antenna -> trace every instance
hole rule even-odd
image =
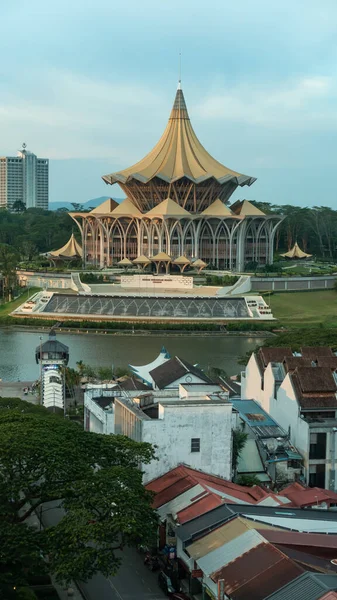
[[[181,50],[179,53],[179,73],[178,86],[178,90],[182,89],[181,88]]]

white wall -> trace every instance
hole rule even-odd
[[[90,419],[89,423],[90,431],[95,433],[110,434],[114,434],[114,411],[110,409],[107,411],[102,408],[92,399],[88,393],[84,393],[84,405],[86,409],[90,411]]]
[[[220,405],[207,401],[203,404],[196,405],[190,400],[188,405],[181,405],[159,404],[159,419],[146,420],[142,421],[142,441],[157,445],[156,453],[159,460],[143,466],[145,483],[162,475],[179,464],[184,463],[194,468],[229,479],[231,478],[232,432],[231,426],[232,422],[232,405],[224,403]],[[200,452],[191,452],[191,438],[200,438]]]
[[[262,405],[262,397],[263,395],[261,387],[261,380],[262,382],[260,371],[257,364],[256,358],[254,352],[250,358],[246,367],[245,373],[241,381],[241,399],[254,399]],[[269,412],[267,408],[265,409]]]
[[[191,384],[196,383],[205,383],[204,380],[192,374],[186,373],[185,375],[166,386],[164,389],[178,389],[180,384],[189,383]],[[155,385],[154,383],[153,385],[154,389],[158,389]]]

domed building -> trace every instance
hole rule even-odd
[[[190,121],[183,93],[179,85],[167,126],[160,140],[147,156],[134,165],[123,170],[103,176],[103,180],[110,185],[119,184],[127,197],[119,204],[110,198],[89,213],[70,212],[81,231],[84,263],[102,267],[115,265],[126,259],[139,265],[145,259],[154,263],[158,272],[161,266],[168,270],[156,257],[162,253],[168,256],[173,267],[178,269],[180,257],[192,264],[198,259],[215,268],[242,271],[246,263],[253,261],[262,264],[271,263],[273,259],[273,245],[275,232],[283,217],[276,215],[266,215],[247,200],[237,201],[229,207],[228,202],[236,187],[251,186],[256,179],[232,170],[221,164],[208,153],[197,138]]]

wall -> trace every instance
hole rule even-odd
[[[269,278],[261,277],[252,277],[251,282],[252,290],[261,291],[283,291],[306,290],[328,289],[332,289],[336,280],[336,276],[324,276],[320,277],[267,277]]]
[[[156,453],[159,460],[143,466],[145,483],[162,475],[179,464],[184,463],[194,468],[229,479],[231,478],[232,433],[231,427],[232,417],[232,405],[224,403],[219,405],[208,401],[201,405],[195,405],[192,400],[180,405],[159,404],[160,418],[142,421],[142,441],[148,442],[157,446]],[[191,452],[191,438],[200,438],[200,452]]]
[[[121,286],[124,288],[144,288],[154,292],[158,289],[193,289],[193,277],[161,275],[157,276],[147,275],[132,275],[128,276],[126,275],[121,277]]]
[[[263,403],[263,392],[261,388],[262,378],[256,360],[255,355],[256,354],[252,353],[245,370],[242,374],[241,381],[241,399],[253,399],[257,401],[262,405]],[[265,409],[268,413],[270,409],[264,406]]]
[[[86,409],[90,412],[89,421],[89,431],[96,433],[109,434],[114,434],[114,412],[112,409],[106,410],[102,409],[91,397],[91,393],[90,395],[87,391],[84,396],[84,405]],[[97,396],[103,396],[101,389],[97,394]],[[110,395],[106,393],[105,395]]]

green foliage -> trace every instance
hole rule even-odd
[[[152,495],[142,486],[142,475],[138,466],[154,459],[154,451],[150,444],[138,443],[122,436],[106,436],[85,432],[77,424],[50,413],[45,409],[17,399],[0,399],[0,536],[1,540],[0,559],[0,593],[12,586],[26,586],[27,572],[41,574],[48,568],[60,580],[68,582],[73,579],[89,579],[99,570],[107,576],[115,573],[121,561],[116,552],[125,546],[138,544],[151,545],[157,526],[157,519],[151,507]],[[43,514],[45,503],[52,501],[63,508],[61,520],[40,532],[30,526],[29,517],[36,511]],[[42,559],[48,555],[48,566]]]
[[[243,475],[238,476],[236,480],[236,483],[240,485],[245,486],[251,487],[255,485],[259,485],[262,483],[256,475],[245,474],[241,474]]]
[[[217,287],[226,286],[231,286],[233,285],[238,281],[239,277],[237,276],[226,275],[222,276],[212,275],[207,275],[206,278],[206,285],[211,286],[219,286]]]
[[[82,273],[81,276],[81,281],[84,283],[92,283],[96,284],[100,283],[104,283],[104,277],[102,274],[90,273]]]
[[[36,248],[34,254],[59,248],[67,242],[73,230],[77,233],[77,228],[68,213],[55,211],[46,211],[42,209],[32,208],[16,213],[10,212],[6,210],[0,210],[0,243],[8,244],[14,248],[22,250],[23,259],[27,251],[24,251],[25,243],[29,243],[32,247]],[[27,253],[32,258],[32,252]]]
[[[241,429],[235,429],[233,431],[232,442],[233,440],[232,457],[232,467],[235,474],[237,470],[238,459],[246,443],[248,438],[248,434]]]

